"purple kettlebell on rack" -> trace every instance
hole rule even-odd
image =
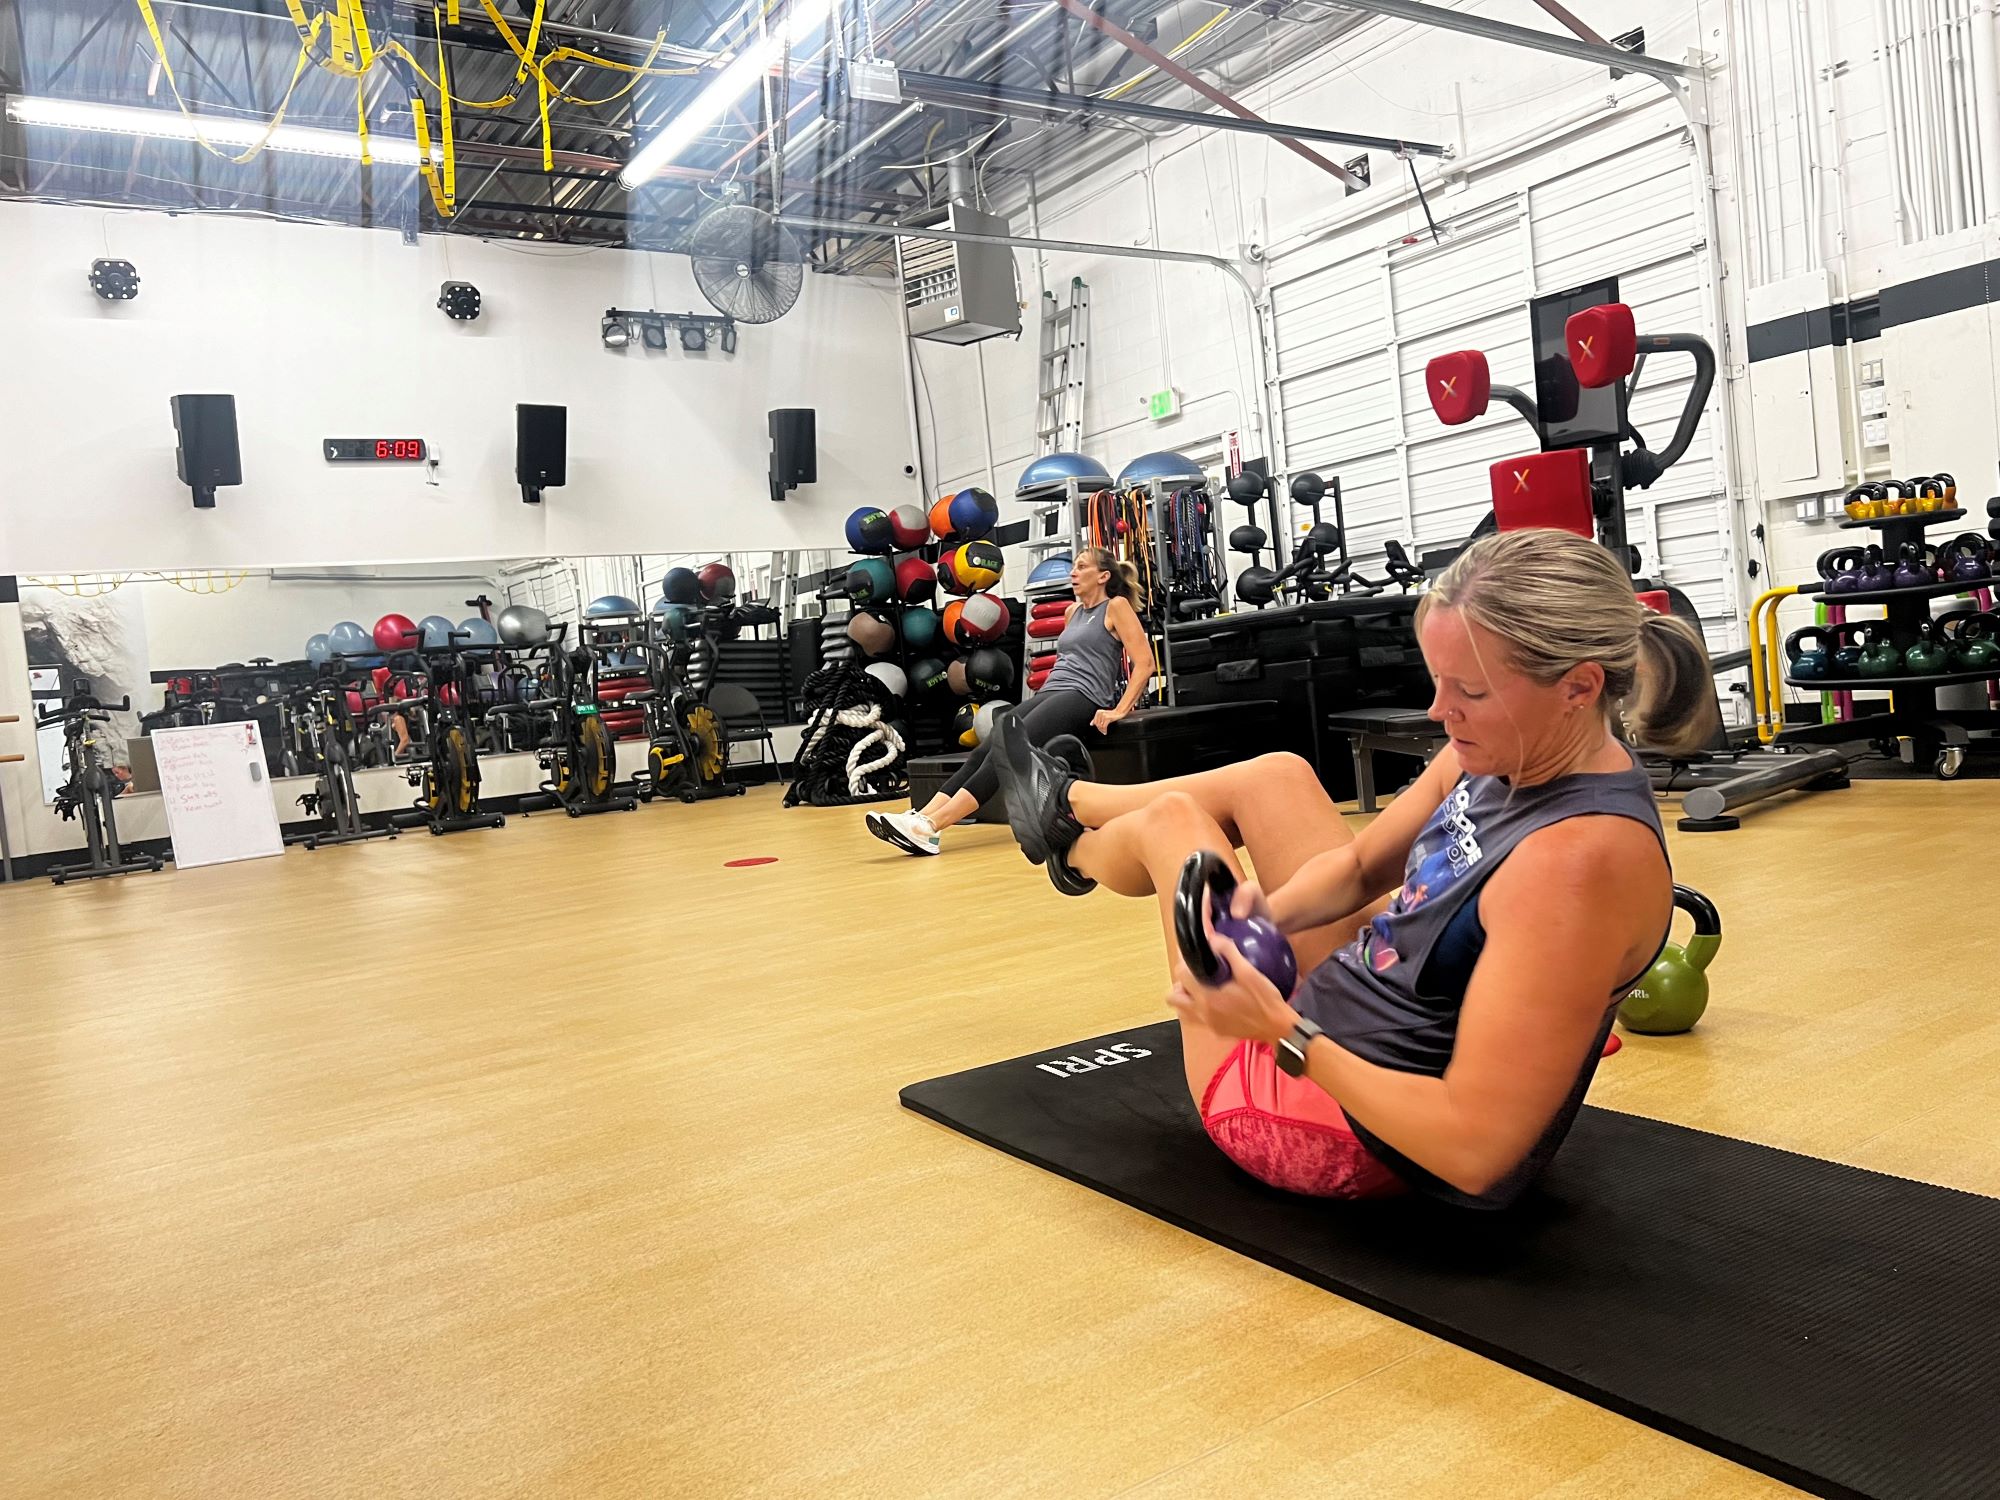
[[[1205,895],[1209,903],[1209,923],[1217,934],[1232,941],[1247,960],[1265,976],[1281,994],[1289,998],[1298,983],[1297,959],[1288,941],[1272,921],[1256,916],[1237,918],[1230,914],[1230,904],[1238,881],[1224,859],[1213,851],[1196,851],[1185,861],[1176,887],[1174,907],[1175,934],[1182,957],[1199,982],[1217,987],[1230,977],[1229,966],[1211,949],[1202,919],[1202,902]]]
[[[1944,554],[1949,579],[1970,582],[1984,580],[1990,576],[1986,540],[1975,533],[1968,532],[1957,537],[1946,548]]]
[[[1904,543],[1900,549],[1900,560],[1894,571],[1894,585],[1898,588],[1918,588],[1933,582],[1934,574],[1926,558],[1923,546],[1917,543]]]
[[[1886,561],[1880,545],[1870,544],[1865,549],[1863,562],[1858,570],[1858,591],[1863,592],[1877,592],[1895,588],[1894,568]]]

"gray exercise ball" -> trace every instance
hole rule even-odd
[[[518,649],[529,648],[543,644],[548,638],[550,626],[549,618],[545,612],[532,606],[510,605],[501,611],[497,620],[497,629],[500,642],[507,647]]]

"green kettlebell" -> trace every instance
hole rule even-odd
[[[1618,1006],[1618,1020],[1627,1030],[1642,1034],[1680,1034],[1693,1028],[1705,1011],[1710,990],[1705,972],[1719,949],[1722,931],[1718,909],[1708,898],[1691,888],[1676,884],[1673,889],[1673,905],[1692,916],[1696,930],[1685,945],[1668,942],[1654,963]]]
[[[1925,621],[1919,625],[1919,640],[1904,653],[1904,664],[1909,673],[1916,675],[1942,674],[1948,670],[1949,654],[1933,622]]]
[[[1868,643],[1861,652],[1859,668],[1862,675],[1868,677],[1890,676],[1900,673],[1903,667],[1903,655],[1887,637],[1886,628],[1878,626],[1868,629]]]
[[[1934,623],[1949,651],[1949,670],[1978,670],[2000,663],[2000,643],[1996,643],[1994,623],[1989,617],[1973,610],[1959,610],[1939,617]]]

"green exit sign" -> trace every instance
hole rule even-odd
[[[1150,395],[1146,402],[1150,419],[1157,422],[1166,420],[1177,416],[1180,410],[1177,390],[1170,388]]]

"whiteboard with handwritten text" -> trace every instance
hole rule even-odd
[[[176,868],[180,869],[282,854],[283,845],[258,726],[253,721],[156,730],[152,736]]]

